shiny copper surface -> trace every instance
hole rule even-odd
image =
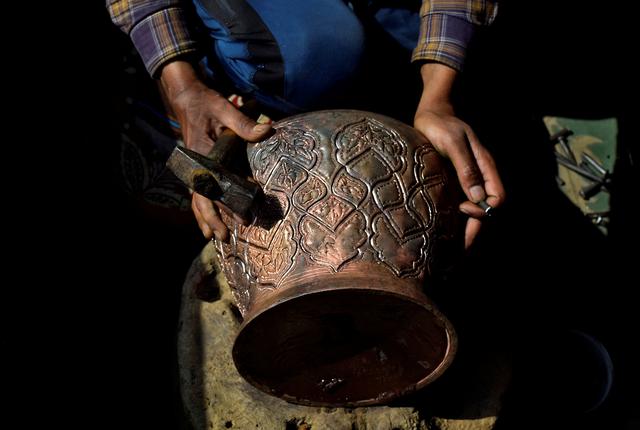
[[[292,402],[310,405],[353,406],[380,404],[423,387],[442,374],[453,358],[457,343],[453,327],[422,291],[428,287],[429,274],[463,248],[457,205],[459,196],[457,185],[448,175],[443,160],[423,136],[410,127],[392,119],[363,111],[319,111],[292,117],[276,124],[276,135],[247,149],[253,177],[263,186],[265,197],[254,223],[244,227],[225,217],[232,233],[229,244],[218,243],[219,258],[244,320],[234,345],[233,358],[240,373],[257,388]]]

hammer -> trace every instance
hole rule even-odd
[[[220,201],[245,223],[251,222],[253,217],[251,210],[255,200],[262,193],[259,185],[231,172],[225,165],[231,152],[239,149],[244,141],[231,130],[227,128],[218,138],[208,156],[204,156],[198,153],[183,147],[176,146],[165,165],[188,187],[198,193],[212,200]]]
[[[573,131],[564,128],[550,137],[550,141],[554,143],[554,144],[559,142],[566,154],[573,163],[576,164],[576,159],[574,154],[569,145],[568,141],[568,137],[574,134]]]

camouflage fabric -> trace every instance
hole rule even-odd
[[[616,118],[596,119],[576,119],[548,116],[543,118],[546,128],[551,136],[564,130],[568,130],[572,133],[566,137],[566,147],[559,142],[555,143],[556,158],[558,162],[558,186],[571,202],[577,206],[604,234],[608,233],[607,229],[609,218],[610,205],[607,185],[611,179],[615,161],[618,126]],[[570,153],[565,150],[568,145]],[[574,168],[566,164],[572,164]]]

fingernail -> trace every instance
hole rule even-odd
[[[486,197],[485,191],[484,191],[483,187],[479,185],[475,185],[470,188],[469,191],[470,194],[473,202],[476,203],[485,199]]]
[[[463,206],[464,207],[460,207],[459,210],[463,213],[468,216],[472,216],[472,214]]]
[[[253,127],[253,131],[260,133],[262,133],[266,131],[270,128],[270,125],[266,124],[258,124]]]

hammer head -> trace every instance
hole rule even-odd
[[[551,142],[555,143],[567,138],[575,133],[572,131],[568,129],[564,128],[563,129],[552,135],[549,138]]]
[[[173,151],[166,164],[169,169],[187,186],[196,192],[212,200],[216,200],[222,203],[245,222],[250,222],[253,217],[251,210],[257,198],[261,193],[261,189],[259,185],[235,174],[230,172],[218,162],[188,149],[177,146]]]

